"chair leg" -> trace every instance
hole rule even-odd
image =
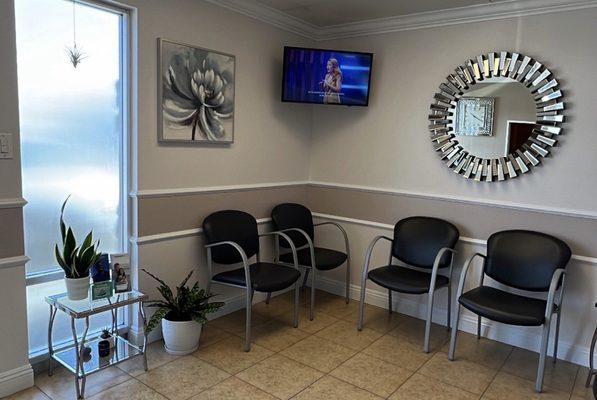
[[[556,319],[555,336],[553,354],[553,361],[554,365],[557,361],[558,347],[559,338],[561,310],[559,307],[558,310],[556,314]]]
[[[245,352],[249,352],[251,348],[251,318],[252,304],[253,290],[247,288],[246,295],[246,315],[245,338],[245,349],[244,347]]]
[[[432,319],[433,305],[434,296],[434,292],[430,292],[429,295],[427,310],[427,314],[425,330],[424,345],[424,349],[423,349],[425,353],[429,353],[429,349],[430,333]]]
[[[271,296],[271,292],[267,293],[267,295],[265,303],[268,304],[270,303]]]
[[[359,313],[357,327],[360,332],[363,328],[364,310],[365,293],[366,287],[366,279],[363,279],[362,281],[360,294],[359,309]]]
[[[306,285],[308,278],[310,270],[311,269],[305,269],[305,273],[304,275],[303,282],[302,286],[303,288],[307,286]]]
[[[537,372],[536,385],[535,389],[537,393],[541,393],[543,384],[545,365],[547,349],[550,330],[551,320],[547,318],[543,326],[542,337],[541,342],[539,363]]]
[[[391,289],[388,289],[388,306],[389,314],[393,313],[392,312],[392,293]]]
[[[299,320],[299,300],[300,284],[298,280],[297,281],[295,285],[294,296],[294,311],[293,320],[294,320],[293,324],[294,328],[298,328]]]
[[[477,318],[477,339],[481,339],[481,329],[482,317],[479,315]]]
[[[312,272],[311,279],[311,283],[310,304],[310,310],[309,317],[310,321],[313,321],[314,317],[315,296],[316,290],[316,273],[315,268]]]
[[[455,360],[454,359],[456,342],[458,330],[460,313],[460,309],[461,307],[459,303],[456,303],[454,319],[454,323],[452,327],[448,358],[451,361]]]
[[[451,301],[451,287],[452,286],[448,285],[447,290],[448,290],[447,297],[448,301],[447,312],[447,330],[449,331],[451,328],[451,310],[452,306]]]
[[[346,279],[345,298],[346,304],[349,304],[350,298],[350,275],[351,271],[350,264],[350,258],[348,255],[346,263]]]

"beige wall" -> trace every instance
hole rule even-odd
[[[593,113],[597,105],[597,81],[592,78],[597,57],[597,42],[589,39],[597,35],[597,8],[585,10],[482,22],[317,43],[321,47],[374,52],[372,88],[369,108],[314,107],[310,178],[319,181],[385,187],[426,193],[505,201],[582,210],[596,210],[597,181],[589,171],[597,161],[597,142],[594,137]],[[455,67],[476,55],[495,50],[518,51],[536,58],[545,64],[560,81],[567,103],[565,134],[549,159],[531,173],[513,181],[481,184],[468,181],[457,175],[444,165],[432,148],[427,129],[427,118],[429,106],[438,87]]]
[[[10,391],[25,387],[33,382],[33,374],[28,362],[26,303],[24,265],[10,265],[3,268],[0,262],[0,338],[4,338],[0,347],[0,375],[9,372],[0,383],[0,397],[8,395]],[[19,127],[16,52],[14,22],[14,9],[12,1],[0,1],[0,95],[0,133],[13,133],[14,143],[14,158],[10,160],[0,160],[0,200],[13,200],[21,197],[20,156],[18,133]],[[15,208],[0,208],[0,261],[4,258],[23,255],[22,212],[21,207]]]

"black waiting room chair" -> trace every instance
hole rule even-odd
[[[465,262],[460,279],[457,295],[458,302],[455,306],[455,323],[452,331],[448,358],[453,361],[456,343],[460,305],[478,315],[477,336],[481,336],[481,317],[502,323],[521,326],[543,326],[536,383],[536,391],[541,392],[542,388],[546,356],[552,315],[556,314],[555,338],[553,353],[554,362],[556,361],[564,283],[565,269],[571,255],[571,251],[567,244],[555,237],[538,232],[519,230],[497,232],[490,236],[487,242],[487,256],[476,253]],[[483,258],[483,266],[478,287],[463,293],[466,276],[472,261],[477,257]],[[547,300],[515,294],[483,284],[485,275],[505,286],[528,292],[547,292]]]
[[[293,203],[283,203],[274,207],[271,213],[274,229],[288,235],[296,247],[299,266],[305,268],[304,285],[310,272],[311,274],[310,320],[313,320],[314,312],[316,277],[316,271],[335,269],[346,263],[346,302],[349,303],[350,275],[350,261],[348,236],[342,226],[334,222],[325,222],[314,224],[311,212],[308,208],[302,205]],[[345,252],[321,247],[315,247],[313,243],[315,238],[315,227],[327,225],[334,226],[342,233],[345,245]],[[276,242],[276,255],[280,262],[288,264],[293,262],[291,252],[280,254],[280,248],[289,249],[290,247],[288,242],[277,237]]]
[[[367,249],[364,267],[361,280],[361,290],[358,325],[358,329],[362,331],[363,323],[366,282],[367,278],[388,290],[389,306],[389,312],[392,312],[392,291],[408,294],[428,294],[428,303],[424,344],[424,351],[429,353],[429,342],[433,308],[434,292],[440,288],[447,287],[449,305],[451,300],[451,292],[450,287],[453,262],[455,252],[454,248],[459,238],[459,231],[454,225],[446,221],[436,218],[415,216],[400,220],[395,225],[393,238],[382,236],[375,237]],[[378,241],[383,239],[389,241],[391,245],[388,264],[369,271],[369,265],[374,247]],[[440,275],[438,271],[449,267],[448,276]],[[447,324],[450,328],[450,307],[448,307]],[[393,264],[393,259],[400,261],[402,265]]]
[[[298,327],[298,313],[300,281],[301,274],[298,268],[296,248],[287,235],[280,232],[271,232],[259,234],[255,218],[249,214],[241,211],[231,210],[226,210],[213,213],[204,219],[203,224],[207,253],[207,263],[209,275],[208,288],[212,282],[246,289],[246,310],[245,351],[250,351],[251,333],[251,310],[254,291],[269,293],[285,289],[295,285],[294,302],[294,328]],[[289,242],[293,261],[292,266],[260,261],[260,248],[259,239],[264,236],[282,237]],[[218,273],[213,276],[213,263],[228,265],[242,263],[242,267]],[[249,261],[255,255],[256,262]]]

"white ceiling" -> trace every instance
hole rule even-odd
[[[493,3],[489,0],[255,0],[260,4],[271,7],[286,14],[317,26],[322,27],[387,17],[393,17],[426,12]]]

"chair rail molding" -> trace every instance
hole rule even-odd
[[[0,199],[0,209],[4,209],[21,208],[25,206],[28,202],[24,198],[20,197],[16,198],[4,198]]]
[[[260,189],[269,189],[289,187],[294,187],[308,185],[309,181],[289,181],[287,182],[273,182],[246,184],[198,187],[174,188],[154,189],[140,190],[130,193],[130,197],[135,197],[140,199],[144,198],[161,197],[184,195],[215,193],[220,193],[234,191],[246,191]]]
[[[5,258],[0,258],[0,270],[3,269],[18,267],[24,266],[30,259],[30,258],[24,255],[20,255],[22,256],[9,257]]]
[[[260,3],[255,0],[206,0],[211,3],[234,11],[285,30],[308,38],[317,41],[355,37],[409,30],[421,29],[491,20],[569,11],[597,7],[597,1],[593,0],[507,0],[490,3],[390,17],[320,27]]]

